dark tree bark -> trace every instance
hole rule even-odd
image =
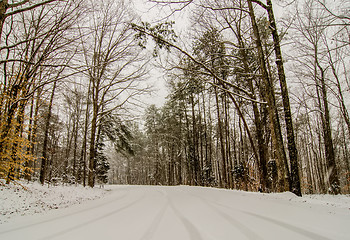
[[[217,112],[218,124],[218,129],[220,145],[221,157],[221,163],[222,161],[221,170],[219,167],[221,174],[222,179],[221,183],[221,187],[227,188],[227,174],[226,169],[227,171],[226,164],[226,155],[224,139],[223,132],[222,119],[220,111],[220,107],[219,100],[218,91],[216,87],[214,87],[215,89],[216,108]]]
[[[256,136],[258,144],[258,149],[259,155],[258,160],[258,164],[260,180],[260,184],[263,191],[266,191],[267,183],[267,175],[268,177],[267,170],[267,145],[264,139],[263,126],[258,107],[258,103],[253,101],[252,103],[254,116],[254,122],[256,130]],[[242,57],[242,62],[246,73],[250,73],[251,71],[249,67],[247,51],[241,35],[241,31],[242,30],[238,29],[237,36],[240,48],[240,52]],[[255,100],[257,99],[256,96],[252,77],[247,77],[248,86],[251,93],[251,98]]]
[[[86,106],[84,124],[84,132],[83,139],[80,156],[80,166],[83,165],[82,169],[83,171],[82,178],[83,176],[83,185],[85,188],[86,184],[86,168],[87,162],[86,164],[87,152],[87,139],[88,131],[89,119],[90,115],[89,110],[90,102],[89,104],[90,99],[91,87],[91,81],[89,81],[88,92],[86,100]]]
[[[92,90],[92,116],[91,125],[90,142],[89,157],[88,178],[88,184],[90,187],[94,187],[95,183],[95,177],[96,163],[95,154],[96,134],[98,117],[99,107],[98,101],[99,99],[99,92],[100,90],[98,86],[98,82],[93,82],[92,86],[93,85],[95,85]]]
[[[330,186],[330,192],[333,194],[340,194],[340,185],[339,181],[338,172],[335,159],[335,153],[333,144],[330,117],[327,94],[327,89],[325,81],[325,72],[316,59],[316,65],[319,70],[321,75],[319,79],[320,84],[316,87],[321,88],[321,100],[323,108],[323,113],[321,118],[322,122],[323,130],[324,143],[325,147],[326,161],[327,173],[328,179]]]
[[[290,106],[289,97],[286,79],[284,69],[281,49],[280,45],[280,41],[274,16],[272,4],[271,0],[267,0],[267,10],[269,17],[270,26],[274,42],[274,47],[276,58],[276,62],[280,84],[281,89],[285,120],[287,135],[288,147],[290,164],[291,168],[290,175],[291,188],[290,191],[301,197],[301,192],[299,172],[298,161],[298,154],[294,136],[294,133],[292,117]]]
[[[286,155],[284,148],[283,139],[279,119],[278,109],[277,109],[274,91],[274,87],[267,70],[265,59],[265,55],[263,49],[260,35],[258,27],[256,22],[254,10],[252,4],[252,0],[248,0],[249,13],[251,20],[254,35],[259,58],[259,63],[263,81],[265,86],[265,91],[266,99],[268,103],[268,110],[271,127],[272,137],[273,142],[276,152],[278,159],[278,169],[280,173],[278,178],[280,178],[279,183],[281,190],[286,191],[291,189],[290,179],[290,175],[288,167],[288,163]]]
[[[47,168],[48,158],[48,146],[50,122],[52,114],[52,108],[55,91],[57,83],[55,80],[50,97],[49,107],[48,105],[48,111],[47,115],[44,130],[45,128],[44,134],[43,147],[42,156],[42,160],[40,172],[40,177],[39,179],[41,184],[44,184],[46,177]]]

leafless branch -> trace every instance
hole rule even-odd
[[[9,4],[8,5],[9,8],[15,8],[25,4],[29,2],[29,0],[23,0],[23,1],[15,3]]]
[[[249,11],[242,8],[235,7],[231,6],[223,7],[216,7],[201,5],[202,8],[207,9],[214,11],[218,11],[231,10],[235,10],[242,11],[248,13],[249,13]]]
[[[251,0],[251,2],[253,2],[259,5],[265,9],[267,10],[268,8],[269,7],[260,1],[258,0]]]
[[[345,15],[338,15],[333,13],[325,4],[325,3],[319,0],[317,0],[318,3],[323,6],[326,11],[333,16],[339,19],[343,19],[350,20],[350,17]],[[350,25],[350,23],[346,23],[348,24],[343,24],[346,25]]]
[[[42,6],[49,3],[56,1],[65,1],[63,0],[49,0],[45,1],[35,4],[32,5],[24,8],[15,10],[11,12],[5,14],[4,17],[5,18],[6,18],[12,15],[20,13],[34,9],[40,6]],[[25,0],[24,2],[26,2]],[[29,2],[28,0],[27,2]],[[22,3],[21,5],[23,5]]]

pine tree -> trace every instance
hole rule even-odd
[[[105,145],[103,142],[98,142],[96,147],[97,151],[95,157],[96,165],[96,169],[95,174],[98,182],[102,184],[106,184],[108,182],[108,178],[107,174],[110,168],[110,165],[107,158],[103,152]]]

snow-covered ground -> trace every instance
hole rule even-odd
[[[350,239],[350,196],[341,196],[315,195],[299,198],[290,193],[272,194],[251,193],[211,188],[180,186],[172,187],[150,186],[106,186],[110,190],[108,195],[102,190],[75,188],[75,192],[96,191],[95,196],[105,195],[98,199],[77,204],[68,208],[61,208],[48,211],[44,214],[33,214],[29,211],[27,216],[10,218],[8,223],[0,224],[0,239],[64,239],[85,239],[156,240],[189,240],[268,239],[305,239],[324,240],[328,239],[341,240]],[[50,188],[48,195],[55,191],[60,192],[62,197],[69,188],[63,190],[59,188]],[[75,196],[80,194],[67,194]],[[6,193],[6,189],[1,194]]]
[[[85,188],[81,186],[61,186],[63,185],[54,186],[42,185],[37,182],[29,182],[20,181],[18,184],[12,183],[8,185],[4,184],[5,180],[0,180],[0,224],[7,222],[11,222],[11,220],[19,217],[20,216],[31,215],[46,212],[53,209],[66,208],[76,204],[80,204],[85,201],[102,197],[102,196],[108,192],[104,189],[98,188],[90,189],[92,188]]]

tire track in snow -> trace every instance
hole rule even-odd
[[[253,240],[262,240],[262,238],[249,228],[245,225],[230,215],[222,211],[215,207],[211,204],[209,202],[205,202],[208,206],[232,225],[248,238],[248,239]]]
[[[147,240],[152,239],[152,238],[158,227],[165,213],[165,212],[169,205],[169,201],[167,197],[167,194],[162,190],[157,190],[157,192],[166,197],[166,202],[162,208],[157,214],[154,218],[149,228],[140,239],[141,240]]]
[[[202,240],[203,238],[200,233],[200,232],[196,226],[187,218],[177,209],[171,200],[170,198],[169,200],[169,204],[171,208],[174,212],[175,214],[180,220],[188,233],[191,240]]]
[[[242,211],[244,213],[264,220],[280,226],[291,231],[298,233],[307,237],[314,240],[331,240],[328,238],[315,233],[293,225],[277,220],[264,216],[253,213]]]
[[[182,224],[185,228],[188,233],[191,240],[201,240],[203,239],[197,227],[193,225],[193,223],[180,212],[175,206],[173,202],[166,192],[164,191],[157,191],[160,192],[166,199],[166,203],[157,215],[153,221],[151,225],[151,229],[148,231],[146,233],[141,239],[142,240],[147,240],[151,239],[151,238],[155,232],[156,229],[159,225],[163,216],[164,216],[166,209],[170,207],[181,222]]]
[[[93,207],[87,209],[83,209],[78,211],[66,214],[61,216],[46,220],[36,222],[22,226],[16,227],[8,230],[2,231],[1,230],[0,235],[8,233],[15,231],[21,230],[45,223],[52,222],[65,218],[80,214],[81,213],[90,211],[113,203],[126,197],[127,195],[127,193],[112,199],[109,201],[101,205],[97,205]]]
[[[234,220],[232,216],[229,215],[214,207],[213,205],[219,206],[228,209],[243,213],[244,214],[272,223],[290,231],[294,232],[309,238],[313,240],[330,240],[329,238],[322,236],[318,234],[299,227],[286,223],[282,221],[271,218],[265,216],[250,212],[246,211],[244,211],[222,204],[218,203],[214,201],[208,200],[202,197],[192,193],[188,192],[188,194],[198,198],[203,201],[208,203],[208,205],[211,205],[220,212],[221,212],[222,216],[226,218],[227,219],[231,219],[243,226],[243,225],[236,220]],[[254,235],[248,236],[249,235],[246,236],[250,239],[261,239],[260,237],[253,232]],[[247,229],[250,231],[247,227],[244,226],[243,230],[246,231]]]
[[[252,216],[261,220],[264,220],[271,223],[279,226],[292,232],[294,232],[313,240],[331,240],[328,238],[313,232],[307,230],[290,224],[285,222],[268,217],[254,213],[246,211],[239,210],[225,205],[213,202],[213,204],[229,209],[236,211]]]
[[[157,214],[154,218],[149,228],[146,232],[140,239],[141,240],[148,240],[152,239],[152,238],[154,234],[158,228],[165,213],[165,212],[169,205],[169,202],[167,201],[162,208]]]
[[[53,239],[57,237],[61,236],[69,232],[71,232],[90,224],[91,224],[104,219],[108,217],[121,212],[131,207],[145,198],[145,194],[144,192],[143,196],[120,208],[119,208],[101,216],[79,224],[72,227],[68,228],[56,233],[46,237],[39,239],[42,240],[46,240]]]
[[[211,208],[214,212],[223,218],[229,223],[233,226],[249,239],[252,240],[261,240],[263,239],[259,236],[249,228],[230,215],[226,213],[214,206],[215,203],[215,205],[217,204],[213,201],[210,201],[202,197],[197,195],[190,192],[187,192],[187,194],[191,195],[196,198],[200,200],[205,204]]]

